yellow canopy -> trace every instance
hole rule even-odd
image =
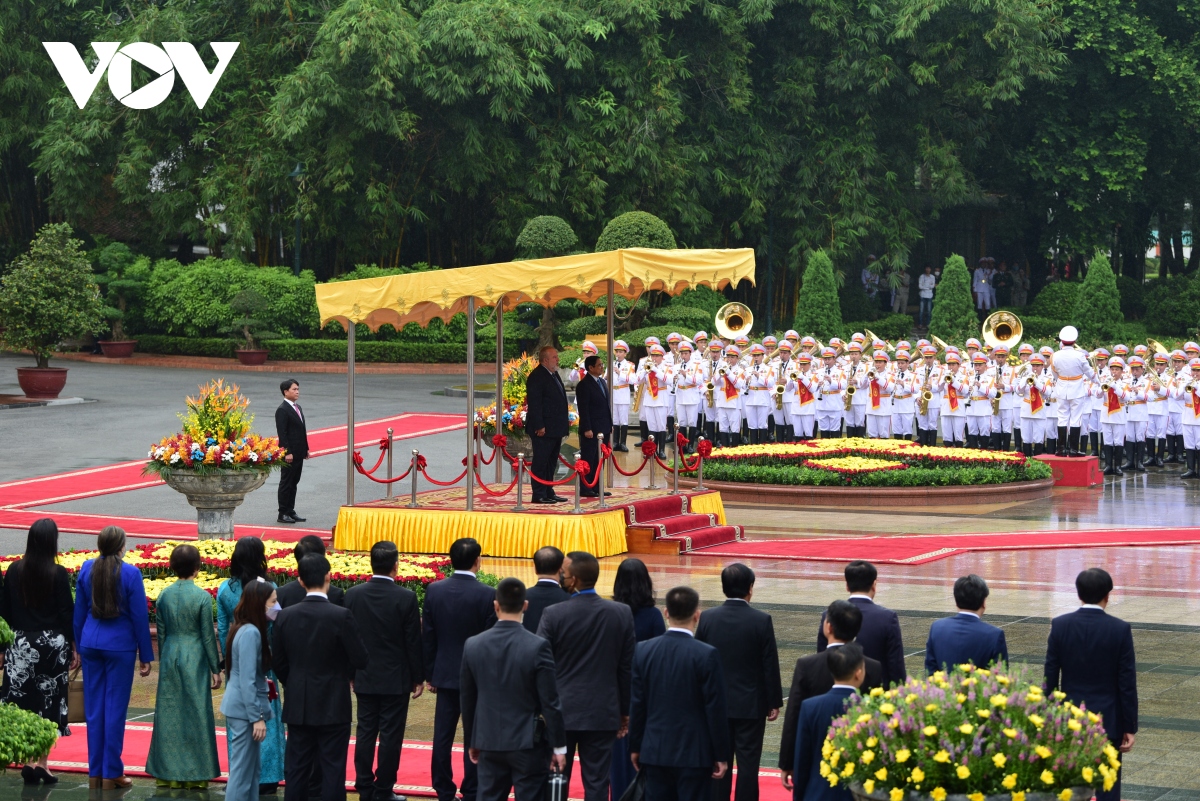
[[[665,291],[672,294],[704,284],[716,290],[748,279],[753,285],[755,265],[753,249],[662,250],[637,248],[579,255],[494,264],[317,285],[316,296],[322,326],[333,319],[345,326],[351,321],[366,324],[373,332],[386,323],[398,328],[413,321],[424,327],[435,318],[447,321],[455,314],[466,311],[468,297],[475,297],[478,306],[493,306],[503,299],[508,310],[525,301],[548,305],[570,298],[593,302],[607,294],[607,281],[613,281],[615,294],[632,299],[649,289]]]

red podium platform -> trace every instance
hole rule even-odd
[[[1090,487],[1102,485],[1104,480],[1103,475],[1099,467],[1099,458],[1093,455],[1073,458],[1044,454],[1034,457],[1050,466],[1053,472],[1055,486],[1074,487]]]

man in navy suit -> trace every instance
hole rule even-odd
[[[867,561],[857,560],[847,565],[844,572],[849,600],[863,612],[862,627],[854,640],[861,646],[866,657],[879,661],[883,667],[883,684],[885,688],[905,682],[907,677],[904,656],[903,640],[897,613],[875,602],[878,572],[874,565]],[[824,617],[823,613],[817,636],[817,653],[825,650],[828,643],[823,631]]]
[[[1081,572],[1076,579],[1077,594],[1082,604],[1080,610],[1057,617],[1052,621],[1044,667],[1047,693],[1060,688],[1071,701],[1103,716],[1103,724],[1111,742],[1123,753],[1128,753],[1133,747],[1138,726],[1138,703],[1135,654],[1130,624],[1105,612],[1114,583],[1111,576],[1103,569],[1093,568]],[[1097,790],[1097,801],[1120,801],[1121,788],[1119,779],[1110,791]]]
[[[533,453],[529,468],[532,475],[546,481],[553,481],[562,440],[569,433],[569,412],[566,391],[558,372],[558,351],[552,347],[544,347],[539,352],[539,366],[533,369],[526,380],[527,406],[525,429],[531,436]],[[563,502],[568,499],[556,494],[553,487],[532,481],[532,502],[545,504]]]
[[[527,606],[521,624],[531,633],[536,634],[544,610],[550,606],[568,600],[570,595],[560,584],[564,555],[562,551],[553,546],[544,546],[534,553],[533,560],[537,582],[528,588],[526,594]]]
[[[866,669],[862,648],[855,643],[848,643],[830,651],[828,658],[828,665],[835,678],[835,683],[828,693],[805,700],[801,706],[793,763],[795,767],[793,797],[795,801],[850,801],[852,794],[843,786],[831,787],[828,779],[820,775],[821,751],[832,721],[844,714],[848,701],[855,695],[865,679]]]
[[[611,444],[613,424],[610,403],[610,390],[603,377],[604,367],[599,356],[592,354],[585,359],[584,366],[587,373],[576,387],[576,400],[579,417],[580,449],[581,457],[591,466],[585,481],[591,482],[595,477],[600,461],[599,436],[603,435],[605,443]],[[598,481],[595,488],[583,487],[580,494],[585,497],[597,497],[603,488]]]
[[[979,667],[986,667],[994,662],[1007,662],[1008,655],[1004,632],[999,628],[983,622],[981,618],[990,591],[983,579],[974,573],[957,579],[953,591],[958,614],[952,617],[935,621],[931,627],[926,647],[925,666],[927,673],[931,674],[944,668],[952,668],[960,664],[971,663]]]
[[[629,736],[630,757],[635,769],[646,772],[645,796],[654,801],[713,801],[713,779],[722,777],[727,772],[730,748],[724,680],[719,652],[711,646],[695,640],[694,633],[699,621],[699,594],[690,587],[675,587],[665,595],[669,628],[665,635],[638,643],[632,671],[632,697]]]
[[[464,753],[464,775],[461,788],[455,788],[452,769],[452,749],[461,711],[460,682],[463,648],[467,639],[491,628],[497,622],[494,608],[495,590],[477,581],[476,575],[481,565],[481,546],[472,538],[462,538],[452,544],[449,553],[454,574],[429,586],[426,591],[423,619],[424,664],[428,678],[428,690],[437,695],[431,761],[431,783],[440,801],[454,801],[456,793],[460,789],[464,801],[474,801],[477,788],[477,767]]]

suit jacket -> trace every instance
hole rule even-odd
[[[447,578],[430,584],[426,589],[423,623],[424,664],[427,681],[436,688],[458,689],[459,685],[463,648],[467,639],[492,627],[496,621],[494,606],[495,591],[472,576],[461,573],[455,573]]]
[[[605,442],[611,445],[611,434],[613,426],[608,394],[612,391],[606,384],[603,390],[599,381],[588,373],[576,386],[576,402],[579,418],[579,430],[581,437],[584,431],[591,431],[593,435],[604,434]]]
[[[784,718],[779,755],[779,767],[786,771],[794,769],[794,752],[799,723],[801,706],[808,699],[829,693],[835,682],[827,662],[829,649],[816,654],[802,657],[796,662]],[[876,687],[882,687],[883,667],[877,660],[865,657],[866,675],[861,690],[867,692]]]
[[[792,756],[795,767],[793,776],[794,798],[798,801],[849,801],[853,796],[844,786],[830,787],[828,780],[820,775],[819,768],[822,759],[821,750],[832,721],[844,714],[847,701],[855,694],[853,690],[840,687],[805,700],[800,707],[796,745]]]
[[[273,713],[269,700],[269,693],[266,676],[262,668],[262,643],[260,631],[253,625],[246,625],[239,628],[232,644],[232,666],[220,705],[221,713],[227,718],[255,721],[272,719]]]
[[[275,411],[275,419],[278,438],[281,446],[297,458],[307,458],[309,451],[305,419],[304,421],[289,402],[285,399]]]
[[[364,694],[403,695],[424,681],[423,650],[419,607],[416,594],[388,578],[374,578],[353,588],[345,595],[346,607],[353,617],[364,640],[370,658],[367,667],[355,673],[355,693]]]
[[[1002,629],[988,624],[971,614],[960,613],[952,617],[936,620],[931,627],[926,648],[925,665],[927,673],[931,674],[946,667],[970,662],[982,668],[997,660],[1007,662],[1008,658],[1005,636]]]
[[[529,588],[526,595],[528,606],[523,618],[523,626],[529,631],[536,634],[544,611],[549,606],[568,600],[571,596],[556,583],[539,581]]]
[[[729,760],[731,750],[724,681],[720,657],[715,648],[680,631],[668,631],[665,635],[638,643],[632,671],[632,697],[629,733],[629,751],[638,754],[641,764],[669,767],[711,768],[714,762]]]
[[[753,608],[742,599],[729,599],[721,606],[702,612],[695,638],[714,646],[720,654],[726,682],[728,713],[731,718],[746,719],[763,719],[771,709],[783,707],[779,660],[771,615]]]
[[[533,369],[526,380],[527,406],[525,429],[531,434],[544,427],[546,438],[564,438],[569,432],[568,404],[566,390],[557,372],[551,372],[540,365]]]
[[[369,660],[368,653],[360,637],[356,623],[350,612],[318,596],[309,596],[302,602],[280,612],[275,620],[272,638],[272,666],[285,688],[282,720],[289,725],[319,726],[351,723],[352,717],[350,681],[356,669],[366,668]]]
[[[588,699],[583,703],[569,702],[563,712],[567,731],[618,731],[622,716],[627,716],[630,702],[631,669],[636,643],[632,611],[629,606],[600,598],[593,592],[576,595],[566,602],[549,607],[543,613],[537,634],[549,640],[553,651],[559,696],[568,699]]]
[[[566,746],[566,736],[555,678],[555,669],[550,644],[513,621],[498,621],[493,627],[468,639],[464,646],[460,682],[460,694],[465,746],[486,751],[524,750],[542,746],[561,747]],[[545,732],[538,732],[539,720],[544,722]]]
[[[855,640],[863,649],[865,655],[880,662],[884,668],[883,685],[886,689],[896,683],[903,684],[907,678],[901,629],[896,612],[884,607],[865,597],[853,596],[849,600],[862,611],[863,617],[861,628]],[[817,652],[824,651],[828,644],[823,632],[825,617],[823,612],[817,635]]]
[[[1114,743],[1119,742],[1125,733],[1136,733],[1138,729],[1138,704],[1135,655],[1131,628],[1128,623],[1101,610],[1088,608],[1075,611],[1052,620],[1045,662],[1046,691],[1060,689],[1075,703],[1103,716],[1105,730]]]
[[[307,589],[297,580],[293,579],[276,590],[277,603],[284,609],[304,601],[307,596]],[[328,591],[328,600],[333,604],[340,607],[345,607],[345,593],[342,589],[331,584]]]

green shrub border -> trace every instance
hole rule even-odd
[[[356,342],[356,363],[463,363],[466,359],[466,345],[456,343],[422,343],[386,341]],[[156,354],[234,358],[240,342],[234,339],[177,337],[161,335],[136,334],[139,352]],[[265,341],[264,345],[272,359],[286,361],[314,361],[345,362],[347,357],[347,344],[345,340],[278,339]],[[481,342],[476,348],[476,363],[492,362],[495,357],[495,348]],[[505,359],[511,359],[519,356],[519,345],[515,342],[505,342]]]

